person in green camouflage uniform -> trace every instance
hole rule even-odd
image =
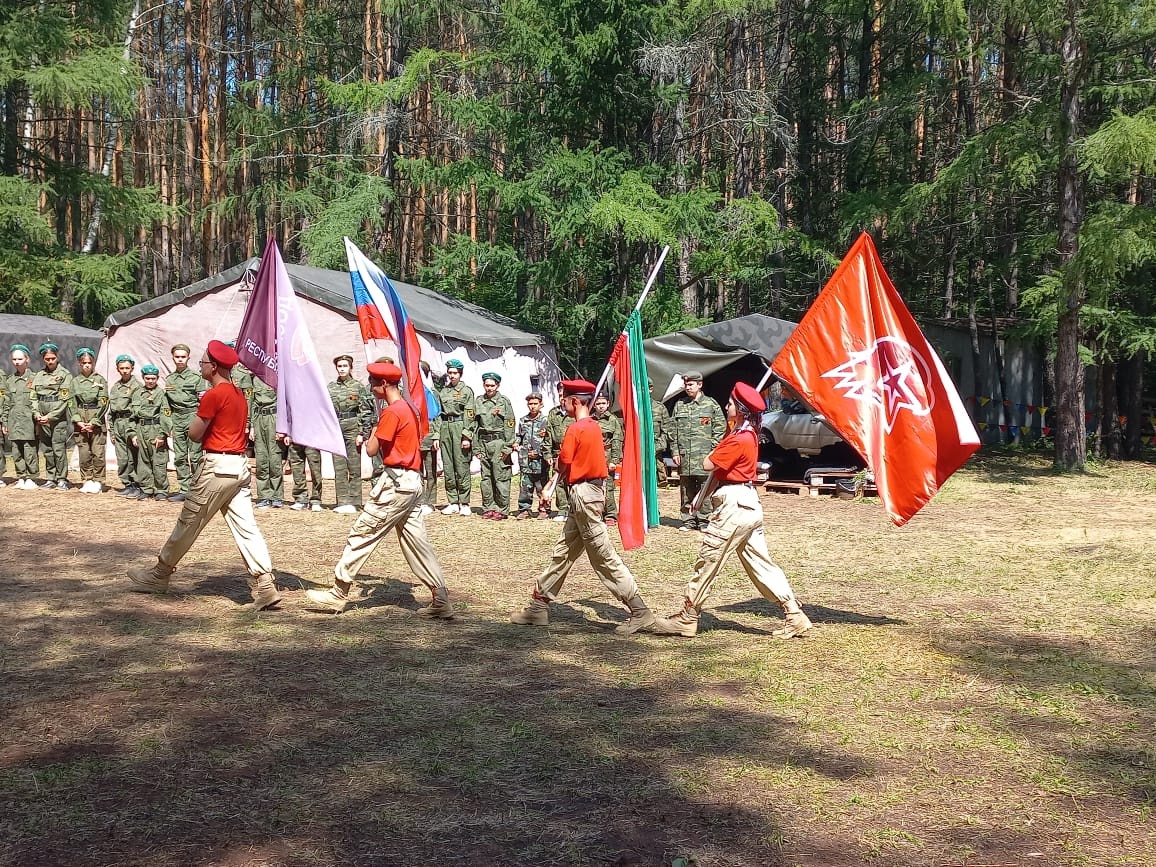
[[[171,430],[171,411],[168,406],[164,390],[159,387],[159,369],[153,365],[144,365],[142,369],[143,387],[136,391],[132,407],[132,440],[138,451],[137,480],[141,490],[133,499],[142,500],[146,499],[167,500],[169,496],[169,483],[167,471],[168,457],[167,437]]]
[[[249,399],[249,436],[255,450],[257,499],[254,508],[281,508],[284,496],[283,481],[284,467],[280,441],[276,429],[277,392],[256,375],[252,377],[252,395]]]
[[[191,482],[199,469],[203,457],[201,444],[190,439],[188,435],[189,427],[195,417],[204,381],[198,372],[189,369],[190,348],[184,344],[176,344],[170,350],[175,369],[165,379],[164,388],[170,414],[172,429],[171,437],[173,458],[179,489],[168,498],[172,502],[183,502],[189,492]]]
[[[679,468],[681,511],[687,517],[680,530],[702,530],[707,526],[712,508],[709,496],[704,499],[695,515],[689,513],[694,500],[710,475],[703,467],[703,460],[721,440],[726,432],[726,419],[717,401],[702,393],[703,377],[700,371],[687,371],[683,376],[685,394],[679,398],[671,417],[674,440],[673,448],[675,464]]]
[[[67,490],[69,486],[67,480],[69,456],[69,441],[72,429],[69,408],[72,385],[72,377],[69,371],[59,365],[58,347],[53,342],[46,342],[38,348],[45,367],[33,376],[32,385],[36,401],[34,413],[38,444],[44,457],[46,481],[39,487],[47,489]]]
[[[338,375],[336,380],[328,384],[328,391],[336,412],[346,445],[346,455],[333,455],[336,496],[336,511],[340,513],[356,513],[363,504],[362,489],[361,447],[375,424],[373,397],[367,386],[352,376],[353,358],[347,354],[333,358]]]
[[[669,477],[667,467],[664,461],[665,454],[670,446],[670,428],[671,424],[669,412],[661,401],[655,399],[653,393],[653,381],[648,378],[648,391],[650,400],[653,424],[654,442],[654,450],[656,466],[656,480],[663,485],[667,484]]]
[[[504,520],[509,517],[512,459],[517,420],[511,402],[499,392],[501,377],[498,373],[483,373],[483,395],[475,399],[475,412],[473,420],[467,429],[467,438],[479,444],[480,478],[483,517],[495,520]]]
[[[95,362],[95,351],[87,346],[76,351],[79,371],[73,378],[73,387],[70,411],[74,427],[74,438],[77,445],[79,468],[82,481],[81,491],[85,493],[102,493],[106,469],[106,416],[108,401],[108,384],[104,377],[94,372]]]
[[[464,367],[459,360],[451,358],[446,363],[446,374],[444,384],[438,389],[438,396],[442,409],[438,422],[438,440],[442,461],[444,485],[446,490],[448,505],[442,510],[442,514],[470,514],[471,485],[470,466],[474,441],[467,438],[466,433],[473,420],[475,409],[475,396],[472,388],[460,381]]]
[[[22,344],[16,344],[11,347],[10,358],[15,372],[5,378],[7,383],[8,408],[4,424],[12,453],[17,489],[36,489],[34,478],[39,475],[39,461],[36,444],[35,399],[32,382],[35,375],[28,367],[31,355],[30,349]]]
[[[559,384],[558,388],[559,404],[551,408],[547,414],[547,439],[549,450],[548,459],[551,465],[558,455],[565,432],[573,422],[573,418],[567,414],[562,407],[563,386]],[[554,520],[560,522],[565,521],[569,511],[569,504],[566,484],[560,481],[555,487],[555,500],[557,508],[557,513]]]
[[[322,471],[321,454],[319,450],[295,443],[287,436],[285,440],[293,483],[293,504],[291,508],[296,511],[310,510],[315,511],[322,511]],[[308,467],[308,478],[305,472]]]
[[[549,458],[550,449],[547,430],[547,416],[541,412],[542,394],[533,392],[525,398],[529,412],[519,422],[515,447],[519,455],[520,483],[517,519],[527,519],[533,515],[536,500],[538,518],[548,517],[548,504],[540,497],[549,478]]]
[[[618,513],[615,478],[622,460],[624,441],[624,430],[622,421],[610,411],[609,397],[600,393],[593,403],[593,411],[591,415],[598,424],[602,432],[603,444],[606,454],[608,473],[605,483],[606,496],[604,514],[605,523],[609,526],[616,526]]]
[[[116,496],[135,498],[141,490],[137,480],[138,450],[132,441],[133,426],[132,409],[137,391],[141,388],[140,382],[133,377],[135,362],[133,358],[125,353],[116,357],[116,368],[120,378],[110,386],[108,406],[108,429],[113,441],[117,464],[118,476],[123,486]]]
[[[3,476],[7,467],[8,446],[7,427],[8,417],[11,407],[11,399],[8,393],[9,386],[8,375],[0,368],[0,488],[7,486]]]

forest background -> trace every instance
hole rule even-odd
[[[3,0],[0,23],[0,311],[46,314],[97,326],[111,310],[164,293],[258,253],[270,233],[291,261],[345,269],[341,235],[352,236],[394,276],[478,302],[553,337],[566,370],[598,369],[661,245],[673,245],[672,260],[643,316],[647,334],[752,311],[798,320],[859,230],[872,232],[892,277],[917,318],[968,325],[976,349],[980,332],[1034,337],[1050,360],[1057,466],[1077,470],[1086,460],[1085,371],[1097,376],[1097,447],[1113,458],[1140,452],[1145,365],[1155,348],[1156,0],[683,0],[449,0],[427,3],[278,0],[195,2]]]

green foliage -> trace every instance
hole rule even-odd
[[[1129,115],[1115,110],[1112,116],[1084,140],[1081,155],[1081,167],[1094,180],[1125,180],[1137,173],[1150,175],[1156,172],[1156,107],[1150,107],[1134,115]]]
[[[393,191],[387,180],[379,176],[354,174],[350,186],[339,185],[331,198],[312,213],[308,226],[302,233],[301,241],[310,263],[316,267],[346,270],[347,261],[343,240],[346,235],[363,247],[368,246],[364,229],[380,227],[383,220],[382,212],[383,204],[394,199]]]

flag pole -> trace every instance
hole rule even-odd
[[[663,249],[632,312],[640,310],[653,286],[670,248],[667,244]],[[599,380],[594,393],[596,397],[601,392],[612,369],[611,361],[608,361]],[[625,328],[621,333],[626,334]]]
[[[665,245],[645,285],[644,289],[634,307],[632,313],[640,310],[655,282],[666,257],[670,249],[670,245]],[[560,479],[560,474],[556,470],[540,495],[541,500],[548,501],[552,497]],[[609,359],[594,392],[595,396],[601,391],[612,368]],[[626,333],[625,327],[620,336]]]

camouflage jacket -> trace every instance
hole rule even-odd
[[[524,473],[540,474],[545,470],[550,452],[547,427],[548,418],[546,414],[541,413],[535,418],[528,414],[521,419],[517,431],[517,442],[519,450],[519,463]]]
[[[677,402],[671,419],[674,437],[673,449],[681,458],[680,472],[685,475],[707,475],[702,466],[703,460],[721,440],[726,431],[726,420],[721,408],[715,400],[700,393],[694,401],[684,395]]]
[[[105,418],[109,399],[107,381],[99,374],[94,373],[89,376],[78,374],[73,377],[73,388],[70,412],[74,422],[91,423],[97,428],[104,428],[106,422]]]
[[[67,418],[71,401],[72,385],[72,374],[60,365],[53,371],[42,370],[35,373],[32,379],[32,388],[35,393],[37,414],[45,416],[53,423],[62,421]]]

